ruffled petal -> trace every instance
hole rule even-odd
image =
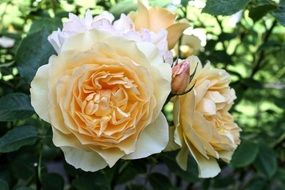
[[[169,137],[168,125],[167,121],[165,117],[161,112],[160,114],[156,120],[148,126],[145,129],[139,137],[137,143],[135,152],[130,154],[123,157],[123,159],[137,159],[146,157],[152,154],[158,153],[160,152],[167,146]]]
[[[106,167],[107,165],[106,161],[98,154],[95,152],[88,151],[82,150],[77,149],[72,147],[61,147],[64,153],[66,162],[72,165],[76,168],[78,169],[79,168],[85,171],[95,172]]]
[[[42,119],[46,121],[47,122],[49,122],[49,115],[47,110],[48,108],[48,75],[49,65],[42,65],[38,70],[32,82],[31,83],[30,94],[31,92],[31,103],[36,112],[40,117]]]
[[[216,159],[211,157],[207,158],[203,157],[191,144],[186,141],[185,141],[191,153],[196,161],[198,165],[199,175],[199,177],[204,178],[209,178],[214,177],[219,174],[221,170],[218,164]]]

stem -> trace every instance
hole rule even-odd
[[[264,62],[265,55],[265,51],[264,49],[260,52],[259,56],[258,60],[257,60],[255,65],[250,76],[250,78],[253,78],[254,76],[259,70],[262,65],[263,61]],[[266,33],[263,40],[263,44],[267,42],[268,42],[269,38],[272,33],[274,28],[277,24],[277,20],[274,20],[274,21],[269,29]]]
[[[215,18],[218,24],[221,31],[221,35],[224,31],[224,27],[223,29],[222,23],[219,19],[218,16],[215,16]],[[227,51],[227,49],[226,45],[224,41],[222,41],[222,45],[224,50]]]
[[[41,170],[42,162],[42,150],[43,146],[42,142],[40,142],[39,153],[38,163],[34,163],[36,164],[34,165],[36,170],[36,188],[37,190],[41,190],[42,174]]]

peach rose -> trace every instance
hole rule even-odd
[[[63,150],[66,161],[77,168],[87,171],[96,171],[107,166],[111,167],[120,159],[134,159],[146,157],[152,154],[162,151],[168,143],[168,124],[161,110],[171,89],[171,70],[170,65],[165,63],[157,47],[153,43],[130,39],[111,31],[98,30],[93,28],[82,32],[77,32],[67,37],[65,33],[58,33],[50,39],[58,43],[58,55],[50,58],[49,63],[39,68],[31,84],[31,102],[37,114],[44,120],[50,123],[52,127],[54,144]],[[64,41],[56,41],[59,37],[64,37]],[[106,24],[107,20],[102,21]]]
[[[239,136],[240,129],[234,121],[233,118],[229,112],[235,98],[235,91],[229,87],[230,77],[228,73],[221,69],[212,68],[209,64],[203,67],[197,57],[193,56],[189,58],[191,71],[198,65],[196,73],[192,81],[189,85],[191,86],[195,84],[194,90],[184,95],[176,97],[174,101],[174,117],[175,129],[174,140],[181,148],[181,149],[177,156],[178,163],[182,168],[186,169],[187,165],[187,157],[189,152],[190,152],[198,164],[199,172],[199,176],[204,178],[216,176],[220,171],[217,159],[221,159],[226,162],[230,161],[233,153],[240,141]]]
[[[135,29],[139,31],[139,30],[148,29],[153,32],[158,32],[162,29],[166,29],[168,33],[167,37],[168,45],[168,49],[172,49],[175,45],[182,33],[189,25],[188,23],[180,22],[176,23],[175,21],[176,15],[172,13],[166,9],[157,7],[154,7],[148,8],[145,6],[140,2],[138,2],[138,10],[135,12],[131,12],[128,16],[133,20],[135,27]]]
[[[186,89],[187,88],[190,81],[190,65],[187,59],[182,61],[178,60],[176,64],[172,67],[172,76],[171,89],[171,93],[174,94],[182,94]]]

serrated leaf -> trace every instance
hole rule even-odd
[[[207,0],[205,8],[204,7],[203,12],[208,13],[212,15],[231,15],[245,8],[249,1],[250,0]]]
[[[34,111],[30,103],[30,98],[26,94],[20,93],[13,93],[9,94],[0,98],[0,121],[9,121],[23,119],[27,117],[28,117],[34,113]]]
[[[257,156],[258,152],[259,149],[257,144],[247,141],[244,140],[239,146],[233,155],[231,162],[231,165],[236,168],[243,167],[250,165],[252,163],[253,163]]]
[[[48,63],[48,60],[51,55],[55,53],[52,47],[49,43],[47,39],[49,33],[48,29],[45,27],[40,30],[31,34],[30,34],[25,38],[22,41],[18,49],[16,56],[16,63],[20,74],[25,81],[29,83],[31,82],[36,72],[40,66]]]
[[[259,149],[259,153],[257,159],[255,163],[256,168],[261,172],[267,176],[269,178],[270,178],[276,173],[277,169],[277,161],[276,156],[274,150],[273,150],[266,145],[264,144],[260,144]]]
[[[35,143],[37,139],[37,131],[35,127],[31,126],[23,126],[19,127],[16,127],[7,132],[5,135],[0,138],[0,151],[1,153],[5,153],[15,151],[22,147],[23,146],[27,145],[31,145]]]
[[[48,31],[50,33],[55,30],[56,30],[61,27],[61,20],[57,18],[42,18],[40,19],[34,20],[29,31],[29,34],[40,31],[41,30],[44,28],[46,28]]]
[[[277,10],[276,11],[275,10],[273,14],[278,21],[284,26],[285,26],[285,0],[280,0]]]
[[[275,5],[271,4],[264,4],[266,5],[262,5],[254,7],[249,10],[249,17],[253,19],[254,22],[256,22],[266,15],[269,12],[277,8]]]

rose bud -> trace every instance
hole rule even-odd
[[[172,78],[171,89],[172,94],[180,94],[184,92],[185,92],[186,88],[187,88],[190,81],[190,62],[187,60],[183,60],[182,62],[178,63],[172,67]]]

